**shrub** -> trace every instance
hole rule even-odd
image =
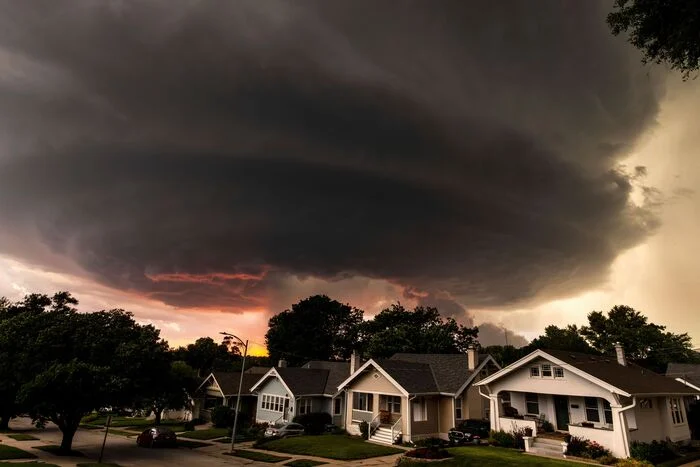
[[[598,443],[594,441],[589,441],[586,448],[586,455],[593,459],[597,459],[602,457],[611,455],[611,452]]]
[[[542,430],[547,433],[551,433],[555,431],[554,426],[552,423],[546,420],[544,420],[542,424]]]
[[[653,464],[657,464],[677,457],[669,442],[652,441],[651,443],[635,442],[630,445],[630,456],[635,459],[648,461]]]
[[[582,457],[586,450],[589,441],[583,438],[569,435],[566,439],[567,445],[567,455]]]
[[[325,412],[310,412],[312,413],[303,414],[295,416],[293,420],[294,423],[298,423],[304,426],[306,434],[312,434],[316,435],[324,432],[326,425],[332,423],[332,418],[330,414]]]
[[[444,447],[448,445],[448,442],[442,439],[434,437],[429,438],[425,438],[420,440],[415,441],[415,446],[420,447]]]
[[[596,459],[598,463],[602,464],[603,465],[616,465],[618,461],[618,459],[611,455],[604,455]]]
[[[367,440],[369,437],[369,423],[365,421],[363,421],[359,424],[359,428],[363,439]]]
[[[268,426],[268,423],[254,423],[249,427],[248,427],[246,431],[247,435],[251,438],[257,439],[263,437],[264,433]]]
[[[101,418],[103,416],[100,414],[95,412],[87,415],[82,418],[81,422],[84,423],[88,423],[93,422]]]
[[[502,430],[497,431],[492,431],[489,438],[490,444],[493,444],[497,446],[508,448],[512,448],[516,447],[516,439],[514,435]]]
[[[406,452],[405,456],[413,458],[426,459],[444,459],[452,456],[444,449],[440,447],[436,446],[431,446],[429,447],[420,447],[416,449]]]
[[[514,447],[520,449],[524,449],[524,436],[532,436],[533,430],[530,428],[523,427],[525,428],[514,429],[512,434],[514,441]]]
[[[614,467],[653,467],[653,464],[647,461],[643,461],[631,458],[624,459],[618,460]]]
[[[217,406],[211,410],[211,420],[214,427],[219,428],[223,428],[232,427],[234,423],[235,411],[229,407],[225,406]]]

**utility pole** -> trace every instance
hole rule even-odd
[[[248,340],[244,341],[238,337],[232,334],[225,332],[220,332],[220,334],[230,337],[234,338],[240,342],[244,346],[244,350],[241,371],[237,398],[234,419],[234,423],[232,431],[230,452],[233,454],[234,452],[235,438],[236,436],[237,422],[239,414],[241,393],[242,391],[243,376],[245,369],[245,363],[247,355],[248,347]]]

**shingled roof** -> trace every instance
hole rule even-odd
[[[672,378],[680,378],[697,387],[700,387],[700,364],[669,363],[666,372],[666,376]]]
[[[225,396],[236,395],[238,392],[241,372],[214,372],[213,375]],[[241,391],[241,395],[253,395],[251,389],[260,378],[260,374],[255,374],[243,373],[243,382]]]
[[[615,356],[598,356],[581,353],[556,350],[542,350],[546,353],[590,375],[632,395],[663,394],[696,394],[697,391],[672,379],[656,373],[633,363],[628,362],[626,366],[620,365]]]
[[[326,370],[328,371],[326,382],[323,394],[334,395],[337,391],[337,386],[348,377],[350,373],[350,362],[311,361],[302,366],[304,368]]]
[[[456,393],[472,375],[473,371],[469,370],[467,356],[465,353],[453,354],[427,354],[405,353],[397,353],[391,357],[391,361],[401,361],[426,364],[430,368],[437,392]],[[482,363],[489,356],[485,354],[478,355],[479,360],[477,366]]]
[[[278,376],[295,396],[306,396],[319,395],[332,396],[336,394],[338,385],[349,375],[350,364],[346,362],[311,361],[300,367],[275,367],[274,369]],[[260,375],[256,375],[260,381]]]

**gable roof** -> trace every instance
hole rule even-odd
[[[666,376],[676,379],[680,378],[696,387],[700,387],[700,364],[669,363],[666,372]]]
[[[239,386],[241,373],[239,372],[214,372],[212,374],[219,386],[223,394],[228,397],[237,395]],[[260,374],[255,374],[243,373],[243,381],[241,389],[241,395],[253,395],[251,389],[260,378]]]
[[[350,363],[348,362],[309,361],[301,368],[312,369],[319,369],[328,371],[326,382],[323,393],[327,395],[332,395],[336,393],[337,387],[350,373]]]
[[[536,358],[544,358],[564,367],[593,382],[611,391],[625,396],[636,395],[679,394],[696,394],[694,390],[676,381],[629,362],[625,367],[617,363],[616,357],[591,355],[582,353],[539,349],[531,353],[509,366],[477,383],[477,385],[486,385],[525,365]]]
[[[479,355],[479,363],[476,370],[468,370],[467,354],[426,354],[398,353],[387,359],[369,360],[352,375],[341,383],[338,387],[340,389],[348,384],[357,376],[372,366],[382,373],[394,384],[406,394],[439,394],[456,395],[463,391],[476,373],[489,360],[496,362],[488,355]]]
[[[337,362],[311,361],[300,367],[274,367],[263,376],[256,375],[256,381],[251,390],[257,390],[262,383],[270,377],[275,377],[280,379],[282,383],[295,397],[306,396],[332,396],[336,394],[336,387],[349,373],[349,362]]]

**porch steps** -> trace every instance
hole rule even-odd
[[[394,441],[391,435],[391,428],[378,427],[374,432],[369,440],[374,442],[388,445],[392,445]],[[395,432],[395,437],[397,437],[401,434]]]
[[[541,437],[536,437],[531,447],[531,453],[536,454],[561,458],[563,457],[562,445],[562,441],[558,440],[545,438]]]

